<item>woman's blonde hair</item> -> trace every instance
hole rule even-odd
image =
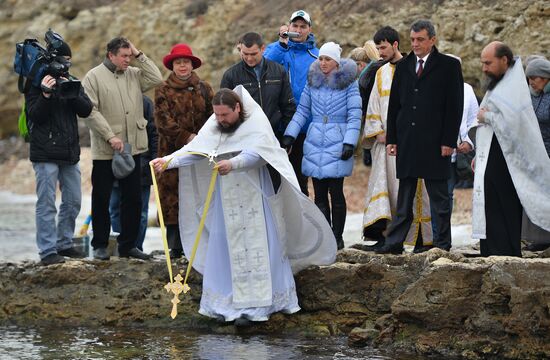
[[[367,63],[369,62],[369,57],[368,59],[367,53],[365,49],[361,47],[357,47],[352,50],[349,55],[350,59],[354,61],[361,61]]]
[[[373,40],[370,40],[366,41],[363,47],[365,49],[368,59],[372,60],[373,61],[377,61],[381,58],[380,57],[379,53]]]

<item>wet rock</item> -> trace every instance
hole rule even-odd
[[[348,345],[356,347],[364,347],[372,344],[373,340],[379,336],[379,331],[375,329],[371,328],[354,328],[350,333],[348,337]]]
[[[337,255],[339,262],[329,266],[307,268],[295,276],[301,311],[294,315],[274,314],[269,321],[255,324],[237,331],[244,334],[296,332],[317,337],[347,334],[349,344],[355,346],[370,345],[442,357],[466,355],[470,358],[537,359],[550,357],[550,259],[526,259],[502,257],[472,258],[437,250],[415,255],[385,256],[346,250]],[[86,260],[45,267],[32,262],[17,264],[0,264],[0,297],[3,301],[0,311],[0,322],[32,325],[59,324],[66,326],[127,326],[133,324],[151,327],[173,327],[199,329],[222,334],[235,332],[234,326],[198,315],[202,277],[192,270],[190,278],[191,293],[181,295],[176,320],[170,318],[172,296],[163,287],[168,281],[166,265],[160,257],[149,262],[114,258],[106,262]],[[186,262],[181,260],[174,265],[174,274],[185,270]]]

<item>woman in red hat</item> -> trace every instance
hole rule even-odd
[[[158,87],[155,92],[155,120],[159,134],[158,143],[158,156],[163,156],[173,153],[191,141],[213,112],[212,107],[213,88],[206,82],[201,80],[194,70],[201,66],[201,60],[192,54],[192,49],[186,44],[181,43],[173,46],[170,52],[163,59],[164,66],[172,72],[162,86]],[[163,213],[167,231],[168,244],[171,250],[169,255],[173,258],[180,258],[183,252],[178,225],[178,170],[166,170],[159,179],[158,184]]]

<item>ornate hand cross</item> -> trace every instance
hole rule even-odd
[[[180,303],[179,294],[183,291],[184,294],[188,292],[191,288],[186,284],[182,284],[183,279],[180,274],[176,274],[178,275],[173,279],[176,281],[166,284],[164,288],[170,293],[171,292],[175,295],[171,301],[173,304],[171,316],[173,320],[177,315],[177,304]]]

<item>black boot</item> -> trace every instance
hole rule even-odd
[[[346,203],[333,205],[332,210],[332,220],[333,222],[332,227],[334,235],[336,239],[338,251],[339,250],[344,248],[343,233],[345,224],[347,208],[346,210]]]

